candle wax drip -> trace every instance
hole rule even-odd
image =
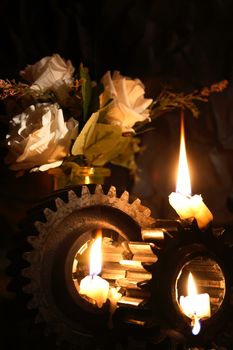
[[[198,335],[201,329],[201,325],[200,320],[195,313],[194,316],[193,315],[191,324],[192,328],[192,334],[194,335]]]

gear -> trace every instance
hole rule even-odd
[[[210,227],[203,232],[199,230],[195,223],[186,225],[178,221],[168,220],[154,220],[150,215],[150,210],[141,205],[139,198],[133,202],[129,202],[129,195],[126,191],[118,195],[114,187],[104,188],[100,186],[92,187],[83,186],[55,193],[53,197],[36,208],[32,221],[34,227],[28,238],[32,250],[24,253],[24,258],[30,265],[21,272],[28,279],[23,291],[33,295],[27,307],[37,310],[36,321],[44,321],[47,332],[56,334],[59,342],[63,340],[76,346],[81,349],[89,349],[108,348],[125,341],[131,331],[138,340],[140,336],[140,322],[146,318],[152,324],[148,327],[144,327],[141,334],[158,346],[166,341],[174,343],[178,346],[211,346],[217,349],[228,349],[232,347],[233,321],[232,313],[233,277],[231,269],[232,263],[232,230],[214,231]],[[94,308],[77,293],[72,274],[72,267],[80,247],[93,238],[92,234],[101,227],[105,236],[115,241],[126,242],[128,246],[135,244],[145,249],[145,245],[142,241],[142,236],[151,246],[154,252],[153,259],[157,256],[156,262],[142,266],[151,273],[152,279],[141,284],[140,288],[149,291],[150,296],[148,302],[141,308],[132,309],[125,307],[119,308],[115,315],[114,330],[108,328],[109,307],[108,303],[101,309]],[[198,258],[207,257],[207,269],[203,266],[203,272],[213,268],[216,261],[226,280],[226,293],[222,304],[213,317],[203,323],[203,329],[199,336],[195,337],[190,334],[190,322],[183,317],[177,307],[177,299],[175,295],[174,286],[180,272],[187,263],[199,264]],[[125,315],[130,327],[122,327],[122,321]],[[165,238],[160,240],[160,235]]]
[[[95,311],[87,309],[83,310],[83,302],[75,289],[72,279],[71,271],[75,255],[82,244],[91,238],[91,232],[99,228],[106,230],[106,235],[110,232],[124,240],[141,240],[141,228],[146,228],[151,226],[155,220],[150,216],[150,210],[141,205],[139,198],[130,204],[129,195],[125,190],[118,198],[115,187],[111,186],[106,194],[101,186],[97,185],[93,193],[87,186],[73,188],[72,190],[60,192],[56,198],[43,203],[36,216],[40,216],[43,211],[44,219],[33,222],[37,232],[31,232],[28,241],[32,247],[31,251],[24,253],[23,257],[30,265],[22,271],[23,276],[30,280],[23,288],[25,292],[31,294],[32,298],[28,304],[29,309],[38,309],[36,321],[45,321],[47,331],[56,333],[60,341],[64,339],[72,343],[85,346],[87,341],[89,346],[101,334],[105,334],[107,330],[107,310],[103,309]]]
[[[151,292],[151,307],[155,316],[155,320],[160,326],[161,331],[165,333],[178,344],[183,344],[191,346],[205,346],[217,349],[231,349],[233,344],[233,305],[232,301],[233,283],[233,276],[231,267],[233,262],[232,243],[232,230],[217,229],[213,230],[210,226],[204,231],[199,230],[194,219],[192,224],[185,225],[179,221],[173,221],[173,227],[166,236],[162,249],[154,249],[154,253],[158,256],[158,261],[148,268],[153,277],[148,283],[148,287]],[[189,265],[196,273],[200,272],[202,275],[202,285],[206,289],[210,280],[214,285],[214,289],[217,293],[214,300],[220,305],[211,317],[202,323],[202,330],[198,336],[191,335],[190,320],[182,315],[178,306],[177,282],[180,277],[182,269]],[[184,280],[181,280],[181,287],[184,286]],[[225,284],[225,293],[222,289]],[[167,221],[170,228],[171,222]],[[216,289],[219,284],[221,284],[218,290]],[[158,226],[161,220],[157,220]],[[210,276],[208,281],[208,273]]]

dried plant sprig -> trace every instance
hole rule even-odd
[[[82,97],[81,88],[81,84],[80,80],[75,78],[72,82],[72,83],[69,84],[70,92],[71,90],[71,95],[77,97],[79,99],[83,98]]]
[[[39,89],[32,89],[28,84],[22,83],[18,83],[14,80],[10,80],[6,79],[7,80],[0,79],[0,100],[3,100],[9,97],[15,96],[17,97],[21,97],[26,95],[29,96],[33,97],[35,99],[43,101],[51,101],[55,100],[54,93],[50,90],[48,90],[44,91],[38,88]]]
[[[208,102],[208,97],[213,93],[217,92],[222,92],[226,88],[228,84],[228,80],[224,80],[213,84],[209,87],[205,87],[200,90],[195,90],[190,93],[176,92],[172,91],[169,87],[165,87],[154,101],[150,107],[151,110],[150,115],[151,120],[155,119],[165,113],[177,109],[186,109],[190,110],[194,117],[198,119],[200,112],[196,102]],[[134,128],[136,134],[138,135],[154,128],[148,127],[148,121],[143,123],[137,124]]]
[[[16,81],[7,79],[6,80],[0,79],[0,100],[3,100],[8,97],[18,95],[22,95],[26,93],[29,93],[30,89],[30,86],[26,84],[20,83],[16,83]]]
[[[208,98],[212,93],[217,92],[221,92],[226,88],[228,84],[228,80],[224,80],[217,83],[213,84],[209,87],[205,87],[200,90],[195,90],[192,92],[187,94],[183,92],[179,93],[171,91],[169,88],[165,87],[153,104],[152,106],[151,117],[152,119],[157,117],[157,116],[169,111],[173,110],[177,108],[184,109],[189,109],[195,118],[199,117],[200,112],[196,104],[194,104],[198,101],[204,102],[208,102]]]
[[[217,92],[221,92],[227,87],[229,82],[226,80],[222,80],[224,81],[221,81],[217,83],[212,84],[210,87],[205,87],[201,90],[200,94],[203,96],[207,96],[206,97],[210,96],[211,93]]]

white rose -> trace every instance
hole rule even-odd
[[[36,63],[32,65],[28,65],[25,69],[20,72],[20,74],[24,79],[32,84],[30,88],[44,90],[56,88],[55,85],[60,85],[65,82],[67,84],[70,82],[75,69],[74,68],[70,60],[65,61],[59,54],[55,54],[52,56],[48,56],[43,58]]]
[[[5,160],[9,164],[12,170],[32,169],[32,171],[40,170],[45,171],[51,168],[57,167],[61,165],[64,158],[69,154],[71,139],[76,136],[76,123],[72,118],[68,122],[64,122],[63,111],[55,104],[39,104],[35,106],[33,104],[22,113],[16,116],[11,120],[10,125],[11,127],[9,135],[7,135],[7,143],[9,147],[9,152]]]
[[[118,71],[114,72],[112,78],[109,70],[101,80],[104,86],[104,92],[100,96],[100,107],[103,107],[110,99],[114,99],[113,100],[104,111],[104,115],[102,116],[103,122],[111,124],[115,124],[121,126],[123,132],[130,132],[134,131],[132,128],[136,122],[141,122],[149,118],[149,110],[147,109],[153,100],[144,98],[145,90],[144,86],[138,78],[133,80],[130,78],[122,76]]]

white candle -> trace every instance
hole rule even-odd
[[[90,264],[89,268],[90,270],[90,274],[81,280],[79,292],[81,295],[85,295],[94,300],[97,306],[101,308],[106,301],[108,297],[109,289],[109,283],[98,275],[102,269],[102,254],[101,250],[102,244],[102,238],[101,234],[99,234],[92,245],[90,252]]]
[[[195,315],[200,319],[203,318],[209,318],[210,316],[210,301],[209,294],[205,293],[204,293],[203,294],[191,295],[185,297],[183,296],[180,297],[180,305],[183,311],[187,316],[191,318]]]
[[[179,301],[180,305],[181,308],[184,314],[190,318],[191,318],[192,322],[193,329],[192,331],[194,335],[198,334],[200,330],[200,325],[199,320],[203,318],[208,318],[211,316],[210,305],[210,299],[209,294],[205,293],[201,294],[198,294],[192,273],[190,271],[188,279],[188,295],[184,297],[185,296],[181,296]]]
[[[181,219],[186,220],[194,218],[196,219],[198,227],[201,229],[205,228],[208,224],[210,222],[213,220],[213,215],[203,201],[202,196],[200,195],[188,196],[181,193],[177,193],[173,192],[169,195],[169,201],[170,205],[174,208]]]
[[[197,195],[191,196],[191,185],[188,165],[186,153],[184,133],[184,125],[183,116],[182,114],[181,123],[181,131],[180,150],[178,170],[176,192],[172,192],[169,196],[169,201],[170,205],[174,208],[181,219],[186,220],[194,218],[196,219],[198,227],[201,229],[205,228],[213,219],[213,215],[208,208],[204,203],[201,195]]]
[[[96,304],[100,309],[106,301],[108,296],[109,290],[109,283],[105,280],[99,276],[96,275],[92,276],[89,275],[87,276],[81,280],[79,293],[85,295],[94,300],[95,300]]]

